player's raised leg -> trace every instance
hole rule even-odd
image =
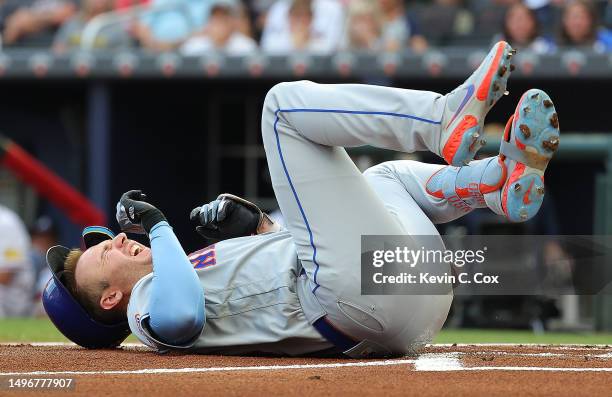
[[[281,103],[278,108],[270,109],[279,120],[291,124],[310,141],[328,146],[352,147],[366,145],[407,152],[428,150],[443,157],[451,164],[460,165],[471,160],[482,145],[480,134],[486,114],[504,93],[511,68],[510,63],[513,51],[507,43],[499,42],[492,49],[481,65],[461,86],[445,96],[438,93],[377,86],[353,84],[335,85],[316,84],[306,81],[283,83],[269,93]]]
[[[287,112],[288,109],[300,109],[309,102],[308,95],[322,92],[312,83],[280,84],[272,89],[266,98],[262,118],[262,135],[274,191],[285,220],[285,224],[292,235],[301,263],[306,273],[309,289],[301,301],[308,321],[315,322],[324,316],[336,327],[356,341],[366,340],[381,346],[384,352],[404,353],[410,350],[413,344],[426,342],[436,333],[446,317],[452,296],[441,296],[436,301],[422,295],[406,296],[361,296],[360,269],[362,235],[403,235],[407,233],[393,217],[342,148],[334,145],[347,142],[355,136],[376,135],[376,131],[389,123],[394,125],[384,137],[389,140],[394,136],[401,137],[393,121],[383,118],[371,120],[359,115],[331,118],[315,112]],[[357,99],[365,101],[366,97],[358,89]],[[362,128],[363,121],[372,131]],[[414,145],[420,141],[414,138]],[[425,97],[431,94],[416,95]]]

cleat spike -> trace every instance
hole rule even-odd
[[[514,64],[510,64],[510,71],[513,72],[516,68]]]
[[[522,187],[520,184],[521,183],[516,183],[513,188],[515,192],[520,192]]]
[[[512,53],[508,53],[506,56],[506,59],[509,60],[511,59],[513,55]]]
[[[513,55],[515,55],[517,51],[516,49],[513,49],[509,52]]]
[[[485,146],[487,142],[488,141],[484,138],[483,137],[480,141],[480,145],[483,146]]]
[[[559,124],[558,117],[557,113],[553,113],[553,114],[550,119],[550,123],[553,127],[557,129],[559,128]]]
[[[540,195],[543,195],[545,191],[545,190],[544,186],[539,186],[536,188],[536,192]]]
[[[519,211],[519,215],[521,219],[522,220],[526,220],[528,217],[528,213],[526,209],[524,208],[523,208]]]
[[[507,71],[507,67],[504,65],[503,65],[499,68],[498,72],[498,76],[502,77],[506,72]]]
[[[473,140],[476,141],[480,136],[481,135],[477,132],[475,132],[472,136]]]
[[[552,101],[551,101],[547,99],[543,101],[543,104],[545,108],[549,108],[553,105]]]
[[[531,134],[531,132],[528,126],[524,124],[520,124],[519,128],[523,135],[526,139],[530,138]]]
[[[543,141],[542,143],[542,147],[551,151],[556,151],[558,147],[559,143],[559,139],[556,137],[552,137],[547,141]]]
[[[528,106],[523,109],[523,110],[526,116],[529,112],[530,113],[531,110]]]
[[[507,90],[506,90],[503,95],[506,96],[510,94],[511,93]]]
[[[539,97],[539,93],[536,93],[532,95],[531,98],[532,99],[537,99]]]

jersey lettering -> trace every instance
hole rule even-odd
[[[194,267],[194,269],[200,269],[211,266],[215,265],[216,263],[215,245],[212,245],[188,255],[188,258]]]

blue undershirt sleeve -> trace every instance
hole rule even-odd
[[[201,333],[205,322],[204,291],[196,272],[187,257],[172,229],[165,220],[155,225],[149,233],[153,260],[153,275],[149,308],[149,326],[152,332],[164,343],[180,346],[189,342],[195,338]]]

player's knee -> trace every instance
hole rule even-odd
[[[275,85],[270,89],[266,95],[264,102],[264,110],[269,111],[276,112],[280,107],[281,102],[282,98],[286,96],[287,87],[289,83],[287,82],[282,82]]]
[[[372,177],[389,176],[394,174],[394,170],[390,161],[384,162],[370,167],[363,172],[364,176],[368,178]]]
[[[309,81],[303,80],[302,81],[284,82],[278,83],[269,90],[264,101],[264,111],[270,111],[275,112],[281,109],[286,109],[299,106],[300,99],[302,95],[305,86],[313,83]]]
[[[302,82],[281,82],[272,87],[268,92],[265,97],[262,115],[262,134],[265,143],[267,134],[274,134],[274,129],[273,127],[278,120],[276,118],[283,118],[282,110],[292,108],[295,102],[295,93],[299,90],[298,85]]]

